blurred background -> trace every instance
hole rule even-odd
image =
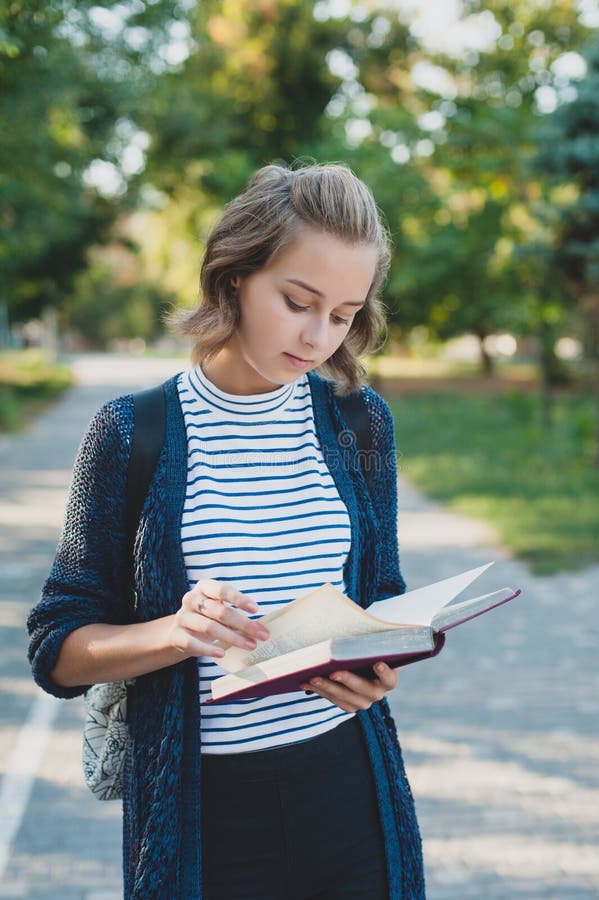
[[[396,251],[384,298],[391,329],[384,353],[368,362],[370,378],[391,401],[401,397],[400,453],[411,460],[409,475],[430,492],[464,511],[491,517],[512,548],[542,570],[597,560],[599,437],[599,9],[595,0],[490,0],[354,0],[133,0],[110,3],[11,0],[0,7],[0,428],[13,429],[70,381],[69,369],[47,365],[82,351],[170,354],[186,351],[165,331],[164,312],[195,303],[204,237],[222,208],[258,166],[277,160],[345,161],[370,184],[389,224]],[[476,446],[464,448],[463,433],[477,434]]]
[[[161,380],[188,365],[188,346],[167,332],[165,313],[196,302],[203,245],[212,223],[257,167],[273,161],[345,161],[371,186],[392,234],[395,257],[383,296],[390,326],[385,349],[367,360],[368,380],[388,399],[395,417],[400,494],[399,529],[403,571],[410,589],[497,559],[484,591],[507,584],[523,588],[522,598],[455,631],[440,658],[405,669],[391,701],[421,822],[429,900],[599,898],[599,694],[597,600],[599,593],[599,4],[592,0],[123,0],[0,0],[0,897],[54,900],[118,900],[121,891],[119,805],[95,802],[83,784],[81,764],[82,701],[60,703],[35,688],[27,662],[25,620],[52,563],[76,446],[93,412],[109,397]]]

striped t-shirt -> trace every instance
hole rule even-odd
[[[307,374],[270,392],[254,395],[232,395],[217,388],[197,366],[179,377],[178,388],[188,439],[188,473],[181,537],[188,578],[192,586],[205,577],[230,582],[260,605],[254,618],[279,609],[327,581],[345,592],[343,569],[351,544],[350,519],[325,462],[315,430],[311,394]],[[326,699],[300,691],[269,697],[202,706],[201,739],[203,753],[237,753],[269,748],[309,739],[334,727],[352,716]],[[199,657],[200,704],[211,696],[211,680],[226,673],[212,657]]]

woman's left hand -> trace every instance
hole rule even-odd
[[[376,677],[373,681],[344,670],[334,671],[328,678],[319,677],[301,685],[302,689],[316,693],[334,703],[342,709],[349,712],[355,712],[359,710],[367,710],[373,703],[382,699],[388,691],[393,690],[398,685],[398,671],[391,668],[382,661],[374,665]]]

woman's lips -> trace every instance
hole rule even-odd
[[[293,355],[285,352],[284,354],[291,364],[297,368],[304,368],[313,364],[314,360],[307,360]]]

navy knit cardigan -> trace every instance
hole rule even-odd
[[[78,451],[61,541],[41,599],[29,616],[29,656],[36,682],[49,693],[66,698],[81,694],[86,686],[63,688],[50,679],[65,637],[78,627],[99,622],[118,624],[152,620],[176,612],[188,585],[179,532],[187,477],[186,433],[174,377],[166,382],[166,438],[144,505],[135,544],[135,602],[130,600],[125,520],[126,479],[133,424],[133,407],[131,394],[107,403],[94,417]],[[123,811],[123,857],[125,897],[140,900],[198,900],[202,897],[200,822],[200,713],[196,659],[188,659],[174,666],[139,677],[130,691],[128,712],[130,737],[126,760]],[[316,429],[325,459],[350,516],[352,540],[345,571],[348,594],[362,606],[406,590],[399,568],[396,521],[397,508],[396,461],[392,416],[386,402],[369,387],[362,388],[371,421],[374,452],[368,462],[374,469],[370,493],[329,381],[309,373]],[[395,727],[386,699],[357,714],[373,769],[384,838],[391,900],[418,900],[425,897],[420,834]]]

